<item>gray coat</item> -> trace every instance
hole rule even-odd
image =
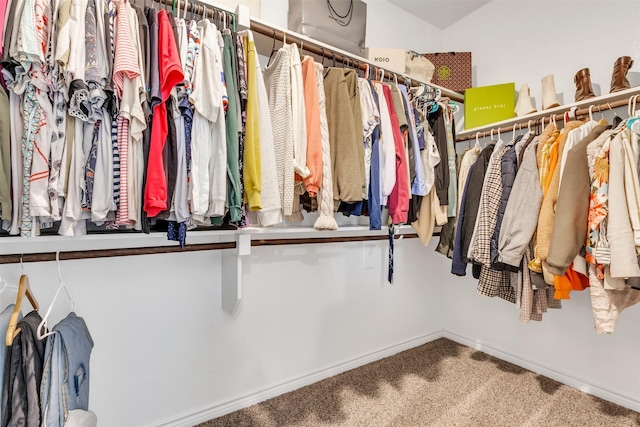
[[[516,268],[520,266],[523,255],[532,238],[537,226],[538,218],[543,195],[539,180],[539,174],[536,159],[537,141],[534,141],[526,148],[523,159],[516,176],[504,214],[498,242],[498,253],[497,262]]]

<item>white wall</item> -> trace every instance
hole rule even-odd
[[[632,0],[581,1],[571,0],[552,1],[544,0],[493,0],[443,31],[441,50],[446,51],[471,51],[474,68],[474,87],[511,82],[515,82],[517,91],[524,82],[529,84],[535,108],[541,109],[541,78],[553,73],[559,102],[565,104],[574,102],[575,88],[573,77],[578,70],[586,67],[590,69],[594,92],[598,95],[609,93],[613,62],[622,55],[632,56],[636,62],[629,75],[632,86],[640,85],[640,28],[637,24],[637,18],[640,14],[640,2]]]
[[[431,51],[440,45],[441,31],[436,27],[414,16],[386,0],[364,0],[367,5],[367,18],[366,47],[400,48],[421,51]],[[261,19],[272,24],[287,29],[288,0],[261,0]]]
[[[62,275],[76,304],[76,312],[85,318],[95,343],[91,364],[91,408],[97,413],[101,426],[135,426],[188,425],[211,418],[233,408],[233,400],[257,393],[263,398],[317,380],[317,376],[300,379],[328,368],[345,369],[353,365],[338,365],[416,339],[418,344],[443,328],[442,277],[431,272],[438,269],[439,258],[423,258],[434,249],[422,247],[417,239],[397,240],[395,285],[386,284],[386,241],[254,248],[244,267],[244,297],[233,316],[221,308],[220,252],[198,252],[61,262]],[[55,262],[26,263],[24,267],[44,313],[57,286]],[[20,265],[0,266],[0,273],[9,283],[16,284],[20,273]],[[50,319],[52,326],[71,309],[62,294]],[[7,295],[1,301],[12,301],[15,296]],[[31,309],[25,299],[25,313]],[[430,281],[415,280],[430,276]],[[365,265],[365,256],[372,257]]]

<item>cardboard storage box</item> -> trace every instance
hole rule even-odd
[[[508,83],[503,84],[466,89],[464,99],[464,113],[465,129],[469,129],[509,119],[515,117],[514,109],[515,97],[515,83]]]
[[[405,60],[406,52],[404,49],[382,48],[369,48],[371,47],[365,49],[366,58],[378,66],[397,73],[405,73]]]

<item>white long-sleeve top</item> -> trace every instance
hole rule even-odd
[[[294,145],[294,166],[295,172],[303,178],[306,178],[310,172],[306,165],[307,140],[306,129],[306,120],[304,96],[304,87],[302,74],[302,70],[299,51],[296,44],[284,45],[289,54],[289,61],[291,80],[291,94],[293,123]]]
[[[396,181],[396,174],[395,143],[393,137],[393,130],[390,115],[383,91],[383,87],[381,83],[375,83],[375,88],[379,99],[380,127],[379,147],[380,153],[380,178],[381,200],[381,205],[386,205],[389,196],[394,188]]]
[[[226,96],[226,90],[221,77],[223,73],[219,32],[214,24],[205,19],[199,23],[201,42],[200,53],[195,65],[193,80],[193,91],[189,97],[194,106],[194,114],[192,132],[192,176],[191,198],[193,219],[198,222],[203,222],[211,216],[223,216],[225,212],[226,188],[226,149],[225,122],[223,100]]]

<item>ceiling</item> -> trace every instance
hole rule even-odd
[[[388,0],[392,3],[423,20],[428,22],[442,30],[453,24],[492,0]]]

